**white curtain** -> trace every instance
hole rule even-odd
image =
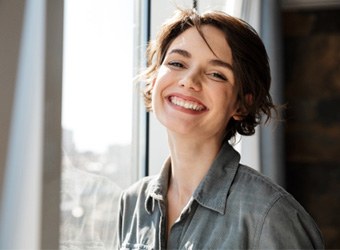
[[[8,140],[3,140],[5,150],[1,149],[1,155],[5,155],[6,161],[0,165],[2,177],[0,174],[0,249],[58,249],[59,245],[60,165],[60,121],[62,69],[62,59],[63,1],[29,0],[14,1],[10,0],[0,1],[0,31],[2,35],[0,39],[1,53],[0,59],[1,71],[0,77],[1,85],[13,90],[13,95],[1,100],[1,105],[6,105],[11,113],[7,115],[1,114],[1,119],[6,119],[10,126],[0,132],[8,134]]]
[[[15,84],[15,90],[8,144],[4,178],[2,189],[2,194],[0,220],[0,249],[40,249],[40,215],[41,193],[42,150],[43,106],[44,38],[44,30],[45,18],[44,14],[45,0],[27,0],[25,6],[23,24],[17,69],[16,82],[6,84]],[[0,5],[7,3],[3,2]]]
[[[283,73],[282,69],[283,61],[282,49],[281,24],[281,8],[280,1],[262,0],[261,9],[260,34],[266,47],[270,62],[271,72],[272,76],[271,93],[275,104],[284,104],[283,85]],[[275,121],[266,126],[261,126],[261,168],[263,173],[282,186],[285,186],[284,161],[284,127],[283,122]]]
[[[283,61],[281,53],[282,51],[281,46],[282,40],[281,36],[280,9],[280,1],[264,0],[242,0],[241,14],[240,17],[252,25],[257,31],[261,37],[265,45],[269,58],[270,63],[272,80],[270,92],[273,98],[274,104],[283,104],[283,92],[282,87],[283,83],[282,74],[282,63]],[[256,168],[269,177],[275,182],[284,186],[284,151],[283,124],[274,120],[267,125],[263,125],[257,129],[257,133],[255,136],[243,139],[242,144],[241,151],[246,159],[246,161],[252,162],[256,162]]]

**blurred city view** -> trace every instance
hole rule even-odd
[[[131,144],[123,144],[107,145],[107,149],[103,153],[91,151],[90,150],[82,151],[78,150],[75,143],[73,133],[71,130],[63,129],[63,162],[64,168],[73,167],[86,172],[97,175],[104,176],[122,188],[125,188],[131,184],[131,174],[130,174],[132,162],[131,161]]]
[[[82,152],[78,150],[74,141],[73,132],[65,129],[63,131],[62,182],[61,201],[61,212],[60,249],[112,249],[115,243],[118,203],[121,190],[131,184],[131,145],[108,145],[107,150],[102,153],[87,151]]]

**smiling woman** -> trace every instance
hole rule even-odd
[[[267,54],[262,41],[252,27],[243,21],[218,11],[210,11],[200,14],[195,10],[177,10],[173,17],[164,24],[154,42],[150,43],[148,54],[149,66],[144,75],[146,81],[145,98],[146,106],[155,113],[157,119],[167,130],[170,154],[158,175],[144,178],[124,191],[120,203],[118,237],[119,249],[323,249],[322,237],[314,221],[295,199],[282,188],[263,175],[248,167],[240,164],[240,155],[231,147],[230,140],[238,133],[245,135],[253,135],[262,117],[270,119],[275,108],[269,93],[270,83],[270,72]]]

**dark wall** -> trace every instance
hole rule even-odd
[[[321,230],[325,239],[326,248],[340,248],[340,9],[332,10],[285,11],[282,16],[284,36],[285,72],[285,94],[287,103],[286,118],[286,174],[287,188],[315,219]]]

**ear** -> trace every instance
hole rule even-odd
[[[155,86],[156,78],[154,78],[150,80],[150,82],[146,85],[145,92],[147,95],[151,95],[149,96],[151,97],[154,86]]]
[[[234,115],[232,116],[234,120],[239,121],[243,120],[246,115],[247,117],[248,112],[245,106],[241,103],[239,103],[239,106],[236,111]],[[251,106],[253,102],[253,96],[250,94],[246,94],[245,97],[245,101],[247,104],[247,106]]]
[[[152,94],[152,92],[156,82],[157,77],[153,77],[153,78],[150,82],[149,86],[148,87],[148,91],[150,94],[151,96]]]
[[[154,87],[156,82],[157,76],[153,77],[151,84],[151,88],[153,88]]]
[[[246,116],[246,112],[245,114],[244,109],[240,108],[239,109],[238,108],[233,116],[232,116],[234,120],[239,121],[244,120],[242,119]]]

